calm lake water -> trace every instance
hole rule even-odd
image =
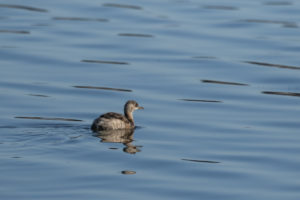
[[[28,1],[12,0],[0,3],[0,97],[1,101],[0,124],[0,199],[79,199],[138,199],[145,200],[159,199],[254,200],[261,199],[296,200],[300,198],[300,1],[259,0],[247,1],[196,0],[108,1],[76,0]],[[113,134],[95,134],[90,129],[91,122],[102,113],[111,111],[122,112],[124,103],[129,99],[133,99],[146,109],[135,112],[135,120],[138,127],[134,132],[117,132]]]

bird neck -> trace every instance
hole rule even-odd
[[[134,121],[132,112],[130,112],[126,110],[124,112],[125,116],[130,122],[134,127]]]

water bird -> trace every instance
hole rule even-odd
[[[144,108],[140,106],[137,102],[133,100],[128,100],[124,106],[124,115],[117,113],[113,112],[109,112],[101,115],[97,118],[94,121],[91,127],[92,130],[95,131],[114,130],[125,129],[132,129],[136,126],[135,125],[133,117],[133,112],[136,110],[140,109],[144,109]]]

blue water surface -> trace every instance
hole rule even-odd
[[[1,101],[0,124],[0,199],[7,199],[142,199],[229,199],[255,200],[259,199],[298,200],[300,196],[300,137],[299,133],[300,123],[300,42],[299,38],[300,4],[296,1],[268,1],[262,0],[246,1],[194,0],[114,1],[70,0],[58,1],[13,0],[0,3],[0,97]],[[138,127],[130,135],[125,132],[104,136],[91,132],[90,127],[93,120],[101,114],[109,111],[122,112],[124,103],[132,98],[146,109],[133,113]]]

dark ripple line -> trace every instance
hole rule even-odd
[[[214,161],[202,160],[190,159],[186,159],[182,158],[184,159],[180,159],[184,161],[197,162],[202,163],[206,163],[217,164],[222,162]]]
[[[87,60],[83,59],[85,60],[81,60],[81,62],[93,63],[108,64],[114,64],[123,65],[127,65],[130,63],[126,62],[112,61],[97,60]]]
[[[42,97],[48,97],[50,96],[39,94],[28,94],[29,96]]]
[[[293,22],[284,21],[274,20],[255,19],[245,19],[247,20],[242,20],[246,22],[261,23],[266,23],[281,24],[289,24]]]
[[[262,91],[263,94],[274,95],[280,95],[287,96],[300,97],[300,93],[289,92],[285,92],[271,91]]]
[[[280,24],[286,27],[296,28],[298,27],[297,23],[293,22],[285,21],[271,20],[255,19],[245,19],[247,20],[242,20],[242,21],[250,23],[260,23],[275,24]]]
[[[0,126],[0,128],[11,128],[9,129],[18,128],[15,126],[11,126],[8,125],[4,126]]]
[[[30,32],[28,31],[20,30],[22,31],[14,30],[0,30],[0,33],[6,33],[21,34],[30,34]]]
[[[89,89],[93,89],[108,90],[116,91],[127,92],[131,92],[133,91],[129,89],[113,88],[106,87],[90,86],[72,86],[75,88]]]
[[[195,102],[199,102],[212,103],[222,103],[222,101],[216,100],[210,100],[196,99],[177,99],[183,101]]]
[[[216,57],[212,56],[195,56],[191,58],[195,59],[218,59]]]
[[[300,70],[300,67],[296,66],[290,66],[286,65],[274,64],[262,62],[252,61],[243,61],[246,63],[250,64],[263,66],[270,67],[283,68],[287,69]]]
[[[42,12],[48,12],[48,10],[46,9],[39,8],[27,6],[20,5],[4,4],[0,4],[0,7],[9,8],[19,9],[31,11]]]
[[[120,36],[135,37],[148,37],[146,38],[155,37],[153,35],[147,34],[143,34],[129,33],[121,33],[117,34]]]
[[[100,18],[92,18],[76,17],[54,17],[51,19],[56,20],[62,20],[77,21],[92,21],[105,22],[109,21],[108,19]]]
[[[103,5],[103,6],[110,7],[125,8],[138,10],[142,10],[142,7],[133,5],[120,4],[110,3],[106,3],[104,4]]]
[[[13,156],[10,158],[17,159],[23,158],[24,157],[18,156]]]
[[[287,1],[271,1],[267,2],[264,2],[264,5],[277,6],[284,6],[291,5],[294,3]]]
[[[48,120],[63,121],[84,121],[82,120],[77,119],[63,118],[59,118],[53,117],[55,118],[47,117],[33,117],[21,116],[17,116],[14,118],[21,119],[27,119],[42,120]]]
[[[16,46],[2,45],[4,46],[0,46],[0,48],[16,48]]]
[[[214,80],[200,80],[204,83],[205,83],[220,84],[229,85],[242,86],[248,86],[248,84],[233,82],[220,81]]]
[[[208,6],[203,6],[204,9],[210,9],[225,10],[238,10],[238,8],[233,6],[229,6],[217,5],[206,5]]]

